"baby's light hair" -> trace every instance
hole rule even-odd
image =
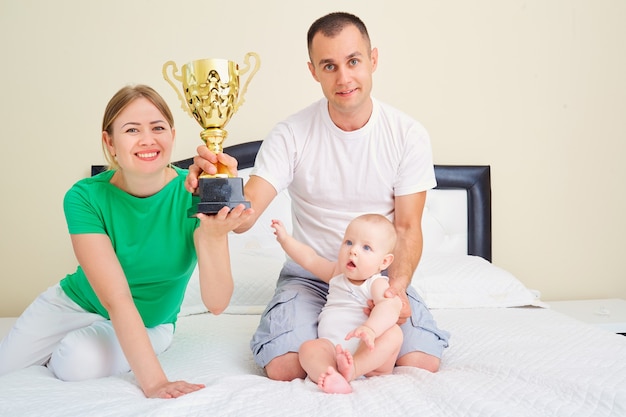
[[[351,223],[358,222],[365,222],[370,224],[376,227],[381,227],[383,234],[381,238],[385,237],[387,241],[388,245],[388,252],[393,252],[397,239],[397,235],[395,227],[393,223],[388,219],[384,216],[379,214],[373,213],[369,213],[358,216],[351,221]]]

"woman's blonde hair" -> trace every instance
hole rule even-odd
[[[107,132],[110,137],[113,137],[112,124],[119,115],[130,103],[139,98],[145,98],[151,102],[160,112],[164,117],[172,129],[174,126],[174,120],[171,111],[163,98],[152,88],[146,85],[126,86],[122,88],[111,98],[106,107],[103,118],[102,125],[102,132]],[[108,169],[111,170],[119,168],[116,160],[109,150],[103,140],[102,142],[103,152],[108,165]]]

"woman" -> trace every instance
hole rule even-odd
[[[111,169],[96,176],[78,181],[67,193],[64,200],[64,209],[74,251],[79,264],[77,270],[39,296],[25,311],[0,345],[0,375],[32,365],[47,365],[59,379],[73,381],[118,374],[132,370],[146,397],[174,398],[202,388],[202,384],[168,380],[156,357],[171,344],[177,314],[180,309],[187,283],[197,261],[201,283],[202,299],[211,313],[220,314],[227,306],[234,289],[226,235],[252,214],[241,205],[230,212],[226,207],[214,216],[199,214],[194,218],[188,218],[186,212],[191,203],[191,195],[183,188],[187,172],[169,165],[175,133],[172,115],[163,98],[147,85],[123,87],[109,101],[103,119],[102,146]]]

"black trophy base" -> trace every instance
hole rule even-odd
[[[246,208],[250,208],[250,202],[244,200],[243,189],[243,178],[233,177],[235,178],[200,178],[197,193],[192,196],[192,206],[188,211],[188,216],[193,217],[196,213],[214,214],[226,206],[232,209],[241,204],[243,204]]]

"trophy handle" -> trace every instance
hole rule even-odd
[[[180,91],[169,76],[166,70],[170,67],[173,67],[172,76],[178,81],[182,84],[183,80],[182,74],[177,75],[178,69],[176,63],[173,61],[167,61],[163,66],[162,71],[164,78],[170,85],[174,90],[178,96],[181,103],[181,107],[189,116],[193,117],[191,111],[187,105],[186,101]]]
[[[251,69],[250,62],[250,57],[254,57],[255,65],[252,71],[247,77],[246,81],[241,91],[239,100],[236,104],[234,111],[236,112],[239,108],[245,102],[244,97],[247,91],[248,86],[253,77],[260,68],[260,58],[258,54],[254,52],[248,52],[244,58],[245,67],[239,71],[239,75],[241,76],[247,73]]]

